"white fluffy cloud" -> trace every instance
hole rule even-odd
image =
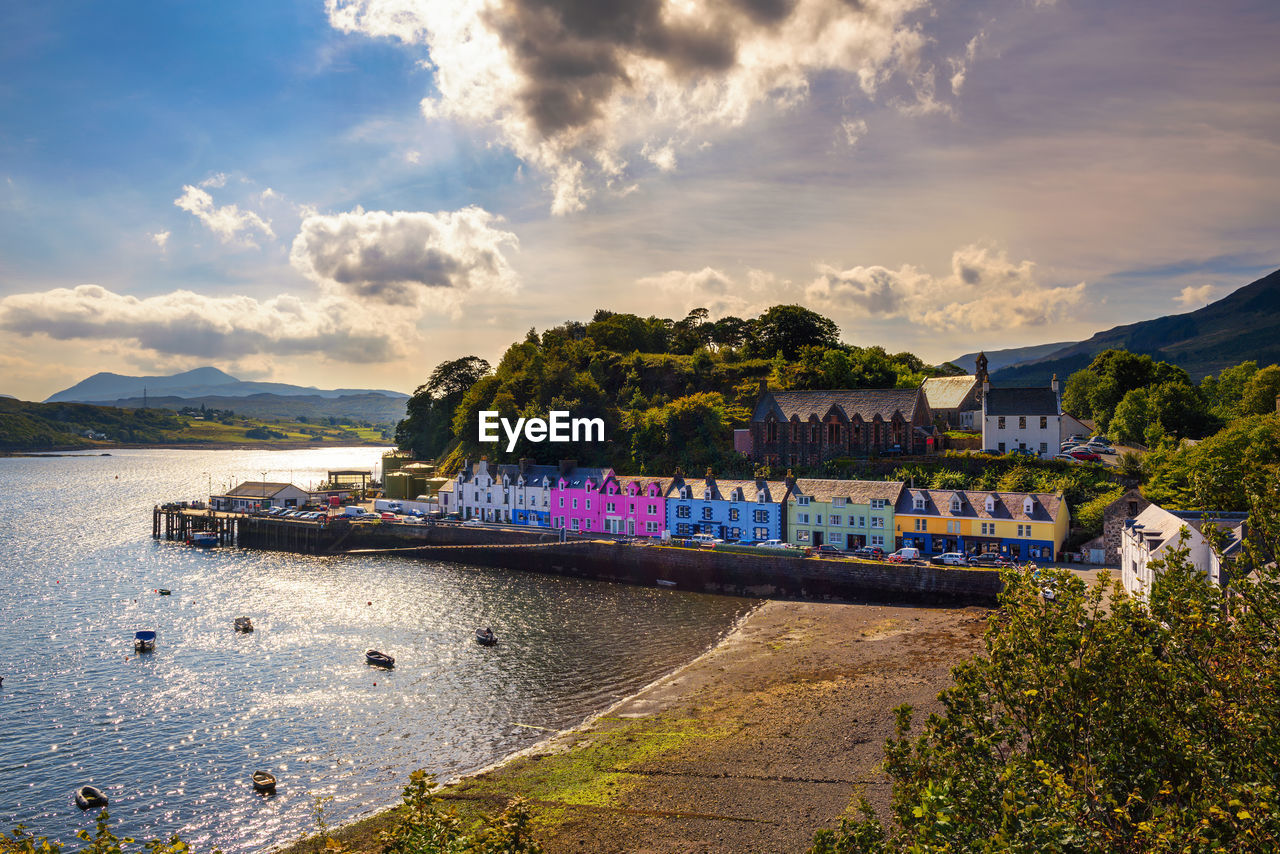
[[[1044,286],[1036,280],[1033,262],[1013,263],[1003,251],[972,245],[953,252],[951,274],[937,277],[908,264],[895,271],[881,266],[858,266],[843,270],[827,265],[818,265],[818,275],[806,288],[805,295],[814,305],[836,314],[898,317],[937,330],[989,331],[1043,325],[1060,317],[1083,300],[1085,283],[1068,286]]]
[[[196,186],[184,185],[182,195],[173,201],[175,205],[195,216],[225,243],[239,242],[251,246],[256,246],[251,236],[255,232],[266,237],[275,237],[269,222],[252,211],[242,211],[235,203],[219,207],[214,204],[212,197],[206,190]],[[225,182],[225,175],[220,174],[202,182],[201,186],[221,187]]]
[[[149,237],[158,247],[162,249],[166,248],[170,233],[168,230],[164,230],[150,234]]]
[[[673,270],[637,280],[637,286],[642,292],[660,292],[663,297],[662,305],[679,307],[683,311],[705,307],[714,318],[728,315],[743,316],[754,316],[769,306],[786,300],[785,294],[790,290],[790,283],[764,271],[748,270],[744,279],[737,280],[720,270],[708,266],[696,271]]]
[[[452,212],[395,212],[358,210],[334,215],[311,215],[304,220],[292,245],[291,264],[308,277],[359,297],[397,305],[415,305],[429,292],[434,298],[474,291],[509,293],[515,290],[519,280],[504,255],[504,248],[518,245],[515,234],[492,227],[497,217],[475,206]]]
[[[1174,301],[1188,308],[1195,306],[1200,306],[1208,303],[1217,289],[1214,284],[1205,284],[1200,286],[1185,286],[1177,297],[1173,297]]]
[[[625,176],[629,158],[638,156],[664,171],[675,167],[677,150],[699,144],[708,133],[742,125],[753,111],[765,106],[786,109],[805,99],[814,76],[838,72],[869,97],[899,72],[914,93],[918,113],[942,109],[934,94],[938,68],[921,57],[929,41],[909,19],[926,0],[641,0],[612,4],[553,3],[542,0],[325,0],[330,22],[338,30],[394,39],[427,48],[437,94],[422,101],[424,115],[494,128],[503,144],[550,176],[554,213],[580,211],[598,183],[610,183]]]
[[[338,358],[385,359],[396,353],[395,340],[376,316],[347,301],[331,298],[307,299],[285,295],[262,301],[247,296],[211,297],[182,290],[143,299],[110,291],[98,285],[86,284],[71,288],[59,288],[40,293],[16,294],[0,299],[0,328],[24,336],[42,334],[57,340],[131,341],[142,348],[168,354],[214,359],[236,359],[255,352],[289,355],[320,353]]]

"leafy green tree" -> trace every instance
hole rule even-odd
[[[1245,487],[1249,473],[1271,471],[1280,461],[1280,414],[1242,418],[1195,445],[1176,448],[1150,455],[1151,476],[1143,492],[1153,502],[1176,509],[1210,509],[1224,511],[1242,511],[1247,508],[1248,496]]]
[[[798,305],[778,305],[767,310],[754,322],[753,335],[746,345],[752,353],[766,358],[780,352],[788,359],[795,359],[803,346],[833,348],[839,345],[839,328],[835,322],[817,313]]]
[[[1265,414],[1275,412],[1277,404],[1277,396],[1280,396],[1280,365],[1273,364],[1256,372],[1245,385],[1241,399],[1240,416]]]
[[[433,370],[426,383],[418,387],[406,405],[408,416],[397,424],[395,439],[398,449],[411,453],[416,459],[432,459],[441,453],[451,440],[455,409],[466,393],[478,380],[489,372],[490,366],[486,360],[473,356],[442,362]]]

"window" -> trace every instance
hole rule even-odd
[[[757,503],[765,503],[766,499],[766,493],[762,490],[757,493]]]
[[[883,529],[885,526],[885,520],[883,517],[873,516],[871,519],[871,529]]]
[[[1043,455],[1047,454],[1048,448],[1048,444],[1045,442],[1041,442],[1039,448],[1039,454]]]
[[[961,510],[961,502],[958,497],[954,497],[951,499],[950,506],[951,512],[955,513],[959,513]]]
[[[607,502],[606,508],[606,512],[611,513],[616,512],[616,506],[614,502]]]
[[[810,538],[810,532],[806,530],[796,531],[796,538],[798,542],[809,542]]]
[[[797,503],[801,506],[807,506],[810,502],[810,497],[808,496],[801,495],[797,497]]]
[[[590,511],[591,507],[591,500],[592,499],[588,498],[585,501],[585,509]]]
[[[549,496],[544,493],[543,498],[542,506],[546,507],[548,504]],[[563,507],[563,501],[562,504]]]
[[[649,515],[653,515],[657,513],[657,504],[652,502],[649,505]]]
[[[922,532],[927,531],[927,520],[923,519],[914,519],[916,532]]]
[[[842,544],[844,541],[844,536],[842,533],[834,532],[830,533],[828,539],[833,544]]]
[[[713,517],[713,510],[710,506],[706,506],[702,508],[702,520],[711,520]]]
[[[1026,416],[1019,416],[1019,429],[1026,429]]]
[[[679,523],[677,526],[677,533],[680,535],[688,535],[691,531],[691,525],[687,523]]]
[[[753,529],[753,539],[764,540],[769,539],[769,530],[765,527],[757,527]]]
[[[571,524],[572,530],[577,531],[580,529],[580,520],[576,517],[571,520]]]
[[[995,501],[994,496],[988,495],[985,500],[985,510],[989,513],[994,512],[995,506]]]
[[[961,523],[958,521],[948,521],[947,525],[947,529],[948,533],[959,533],[961,529]]]
[[[647,533],[654,534],[658,532],[659,526],[657,522],[649,521],[645,523]]]
[[[839,440],[839,427],[838,423],[829,423],[827,426],[827,441],[830,443],[837,443]]]
[[[776,442],[778,438],[777,422],[773,421],[769,421],[766,425],[766,442]]]
[[[737,527],[733,527],[728,530],[729,536],[733,539],[737,540],[742,538],[742,533],[741,529]]]
[[[997,419],[997,429],[1003,430],[1006,429],[1006,418],[1003,416],[999,416]]]
[[[592,530],[592,519],[585,519],[585,530]]]
[[[1046,416],[1040,416],[1040,429],[1047,429],[1047,425],[1048,417]]]
[[[524,495],[520,493],[517,497],[517,503],[522,506],[523,506],[524,502]]]
[[[993,536],[995,533],[995,527],[994,523],[989,523],[983,522],[981,525],[981,534],[985,536]]]
[[[711,500],[712,496],[712,490],[709,488],[705,488],[703,495],[703,499],[707,501]]]
[[[769,520],[769,511],[765,510],[755,510],[753,513],[753,521],[757,523],[767,523]]]
[[[923,496],[915,496],[913,499],[913,510],[925,510],[925,500]]]
[[[740,517],[740,513],[738,508],[730,508],[728,513],[728,517],[730,521],[738,521]]]
[[[802,514],[797,514],[796,521],[800,524],[809,524],[809,516],[806,512]]]
[[[842,517],[839,515],[831,515],[829,518],[829,525],[834,526],[839,526],[843,523],[841,521]]]
[[[690,518],[691,514],[691,510],[689,506],[685,505],[678,505],[676,509],[676,516],[679,518]]]
[[[884,547],[884,535],[874,535],[870,537],[870,545],[875,546]]]
[[[578,500],[576,497],[571,500],[573,510],[578,508]]]
[[[817,514],[815,517],[815,524],[819,525],[823,525],[823,518],[821,514]]]
[[[832,500],[833,507],[842,508],[846,505],[847,499],[843,497],[837,497]]]
[[[884,509],[887,505],[887,499],[876,498],[875,499],[871,499],[870,504],[871,509]]]
[[[559,501],[559,505],[558,503],[559,508],[564,508],[565,504],[564,498],[560,496]]]
[[[857,517],[857,522],[856,527],[861,528],[866,528],[866,517],[861,515]],[[850,516],[850,520],[849,523],[850,527],[854,527],[854,517]]]
[[[1004,454],[1006,451],[1006,445],[1003,441],[998,444],[998,450],[1000,454]]]

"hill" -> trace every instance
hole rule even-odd
[[[1055,343],[991,351],[986,352],[989,373],[1049,356],[1059,350],[1072,346],[1074,342]],[[974,373],[977,351],[954,358],[945,364],[952,364],[961,368],[968,374]]]
[[[355,395],[378,395],[403,402],[410,395],[388,390],[349,389],[324,390],[274,382],[242,381],[214,367],[203,367],[169,376],[130,376],[101,372],[47,398],[45,402],[111,403],[136,397],[142,399],[144,388],[150,405],[152,396],[180,398],[187,401],[205,397],[243,397],[259,394],[337,398]]]
[[[1248,360],[1255,360],[1260,364],[1280,363],[1280,269],[1196,311],[1116,327],[1097,334],[1085,341],[1065,346],[1044,357],[992,372],[992,382],[1001,385],[1038,385],[1047,383],[1054,373],[1063,378],[1087,366],[1095,354],[1110,348],[1123,349],[1172,363],[1186,370],[1195,380]]]
[[[314,422],[330,418],[384,425],[394,425],[406,416],[406,397],[392,398],[378,392],[364,392],[332,397],[317,395],[287,395],[258,393],[245,396],[153,397],[149,395],[145,401],[146,407],[174,410],[203,406],[211,410],[230,410],[243,417],[268,420],[293,420],[304,419]],[[128,409],[140,409],[145,402],[142,397],[131,397],[109,402],[113,406]]]

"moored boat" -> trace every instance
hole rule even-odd
[[[154,651],[156,640],[157,632],[148,630],[135,631],[134,643],[136,651],[143,652]]]
[[[673,588],[677,586],[677,582],[672,580],[662,579],[657,579],[656,584],[661,587],[669,588]]]
[[[250,618],[245,616],[235,618],[234,623],[234,627],[236,631],[247,633],[254,631],[254,627]]]
[[[497,644],[497,637],[491,628],[477,628],[475,631],[477,642],[488,647]]]
[[[163,588],[157,590],[158,594],[162,596],[167,596],[171,595],[171,590]]]
[[[219,544],[219,535],[215,532],[193,532],[188,539],[190,545],[203,548],[211,548]]]
[[[76,790],[75,795],[75,803],[82,810],[86,810],[95,808],[108,806],[108,799],[102,791],[91,785],[85,785]]]
[[[256,791],[265,793],[274,792],[277,784],[277,780],[275,776],[266,771],[259,770],[253,772],[251,776],[253,786]]]
[[[365,654],[367,663],[374,666],[386,668],[393,668],[395,664],[395,659],[391,656],[374,649],[368,649]]]

